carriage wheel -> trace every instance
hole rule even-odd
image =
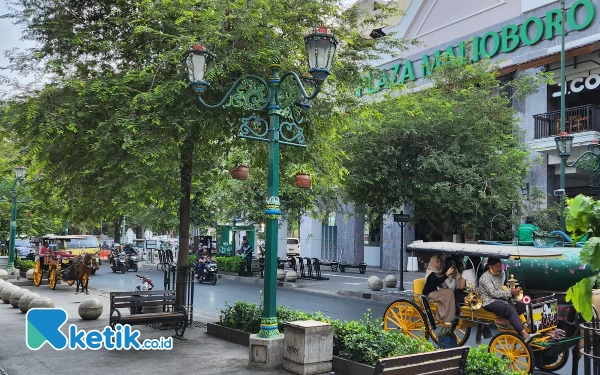
[[[81,286],[82,284],[82,288],[87,288],[88,283],[89,279],[88,275],[85,272],[82,277],[82,281]]]
[[[536,365],[537,368],[544,371],[557,371],[561,369],[567,364],[569,357],[569,352],[570,351],[566,350],[560,353],[559,353],[555,360],[553,362]],[[541,358],[542,362],[544,359],[543,355],[542,354]]]
[[[471,327],[463,327],[461,323],[459,322],[453,333],[457,343],[457,346],[462,346],[466,343],[470,336],[471,331]],[[445,325],[440,322],[440,324],[437,324],[434,331],[430,325],[429,328],[429,333],[432,339],[436,344],[440,344],[439,340],[445,335],[449,335],[451,327]]]
[[[524,343],[523,339],[518,334],[510,332],[504,332],[498,334],[491,339],[488,350],[490,354],[494,354],[509,361],[507,368],[510,371],[522,374],[531,374],[534,367],[533,351],[529,345]]]
[[[70,286],[72,286],[74,284],[75,280],[69,279],[71,280],[67,280],[67,284]]]
[[[41,284],[43,273],[41,266],[40,260],[37,260],[34,265],[33,284],[37,287]]]
[[[399,330],[413,338],[428,338],[428,325],[426,322],[425,317],[418,305],[412,301],[406,300],[397,300],[390,304],[385,311],[383,318],[383,326],[384,330]]]
[[[50,287],[53,291],[56,287],[57,277],[57,271],[54,267],[54,269],[49,270],[49,276],[48,278]]]

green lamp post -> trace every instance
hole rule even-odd
[[[16,230],[17,226],[16,222],[17,218],[17,188],[24,180],[27,169],[23,166],[19,166],[14,168],[15,174],[15,181],[12,188],[12,208],[10,226],[9,251],[9,257],[7,266],[7,270],[14,270],[15,250]]]
[[[565,132],[561,132],[561,134],[555,138],[556,145],[558,153],[561,159],[561,164],[567,167],[572,167],[576,166],[590,172],[597,172],[590,176],[590,186],[594,188],[600,188],[600,146],[598,143],[598,139],[596,138],[587,146],[589,150],[584,152],[574,161],[570,163],[567,161],[571,154],[572,145],[574,137]]]
[[[195,91],[201,104],[207,108],[232,107],[244,108],[254,115],[241,119],[240,137],[268,142],[269,146],[268,169],[268,184],[265,214],[266,220],[266,250],[263,313],[258,336],[264,338],[280,337],[276,315],[276,284],[278,229],[278,222],[280,214],[279,187],[279,144],[305,147],[303,130],[300,126],[306,113],[311,107],[311,100],[317,96],[324,81],[329,76],[338,41],[325,27],[318,27],[312,33],[304,37],[307,52],[310,77],[301,77],[294,72],[287,72],[280,76],[280,64],[270,64],[271,76],[267,82],[263,78],[253,75],[245,75],[237,79],[219,103],[213,105],[206,103],[202,97],[203,92],[211,86],[205,79],[206,68],[216,57],[202,46],[198,44],[184,54],[190,87]],[[270,121],[253,114],[267,110]]]

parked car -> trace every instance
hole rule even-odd
[[[289,256],[300,256],[300,246],[299,239],[297,238],[287,238],[287,244],[286,255]]]
[[[21,257],[26,257],[30,252],[34,252],[35,254],[35,247],[28,241],[30,240],[16,240],[15,243],[15,254],[19,255]]]

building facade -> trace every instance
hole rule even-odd
[[[366,99],[376,97],[393,85],[414,82],[416,86],[426,86],[428,76],[437,64],[436,56],[446,53],[476,61],[488,58],[500,64],[501,79],[509,79],[522,75],[533,75],[540,71],[553,72],[556,83],[540,87],[537,92],[520,101],[513,101],[513,105],[519,114],[525,142],[531,146],[532,168],[525,185],[547,192],[548,204],[558,199],[553,193],[559,186],[560,164],[554,138],[560,131],[560,69],[562,13],[560,0],[460,0],[460,7],[455,0],[413,0],[400,2],[406,11],[396,24],[375,28],[370,34],[374,38],[393,33],[399,38],[418,39],[422,45],[409,47],[401,59],[394,60],[385,56],[375,63],[384,73],[377,79],[373,79],[368,87],[356,93]],[[565,130],[574,136],[571,160],[575,160],[600,133],[600,22],[598,18],[600,0],[567,0],[565,5],[566,97]],[[384,217],[377,234],[378,241],[372,241],[372,235],[364,230],[364,215],[358,206],[352,209],[345,207],[338,214],[335,220],[337,235],[337,258],[348,262],[363,262],[389,270],[398,270],[400,259],[400,226],[395,223],[391,215]],[[566,168],[566,195],[571,197],[580,194],[595,195],[600,184],[597,174],[574,168]],[[314,243],[306,248],[313,256],[322,257],[323,242]],[[405,244],[419,237],[413,226],[407,225],[404,235]],[[363,9],[371,9],[372,0],[358,2]],[[315,233],[316,227],[312,226],[309,233]],[[408,256],[404,256],[405,268]]]

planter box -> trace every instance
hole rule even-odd
[[[332,365],[332,371],[337,374],[352,375],[372,375],[374,372],[374,367],[363,364],[346,359],[337,356],[333,356]]]
[[[207,323],[207,334],[224,340],[249,347],[250,337],[250,333],[227,327],[222,326],[218,323]]]

